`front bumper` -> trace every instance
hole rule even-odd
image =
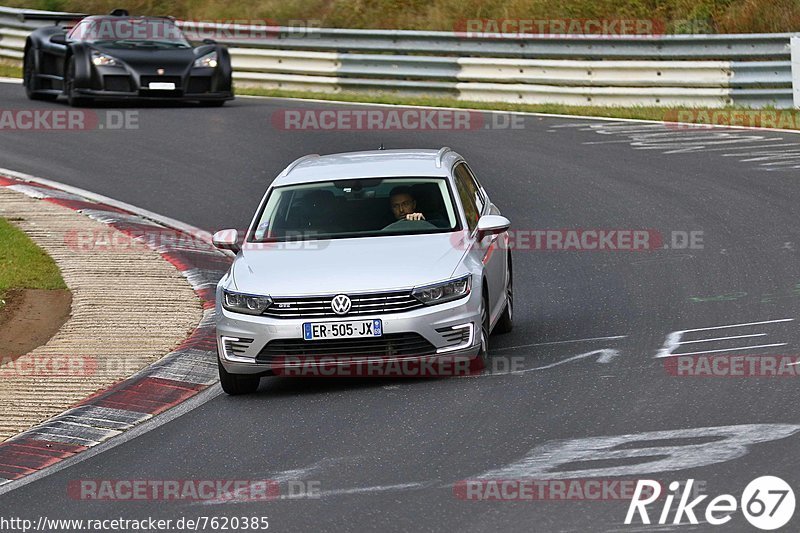
[[[227,372],[234,374],[265,375],[274,374],[292,375],[291,369],[306,368],[357,367],[362,371],[368,366],[373,369],[382,363],[414,363],[423,365],[433,361],[441,362],[472,360],[477,357],[480,347],[480,316],[481,294],[473,290],[467,298],[448,303],[424,307],[407,312],[332,318],[282,319],[233,313],[222,309],[222,289],[218,287],[216,310],[217,344],[220,362]],[[281,357],[265,356],[265,347],[272,341],[288,341],[297,345],[317,343],[324,341],[303,341],[303,323],[324,323],[370,319],[381,319],[384,337],[399,336],[403,334],[416,334],[424,339],[428,348],[419,353],[406,353],[401,355],[373,354],[361,354],[356,356],[341,352],[334,356],[295,356],[291,354]],[[461,339],[453,340],[453,329],[466,332]],[[232,341],[236,346],[235,354],[230,348]]]
[[[90,78],[85,84],[77,84],[73,91],[80,96],[101,99],[130,100],[143,100],[152,99],[220,101],[232,100],[234,95],[230,78],[215,69],[207,68],[194,68],[187,70],[166,72],[162,75],[157,74],[154,69],[136,70],[127,66],[92,66]],[[174,89],[149,89],[150,82],[166,82],[174,84]]]
[[[226,101],[235,99],[232,92],[205,93],[186,93],[180,90],[172,91],[145,91],[145,90],[129,92],[99,90],[93,89],[80,89],[76,88],[74,91],[76,95],[100,99],[129,100],[150,100],[159,99],[176,100],[199,101],[222,100]]]

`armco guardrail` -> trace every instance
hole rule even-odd
[[[441,95],[472,101],[590,105],[700,106],[717,107],[729,105],[788,108],[800,105],[800,63],[799,40],[791,34],[599,36],[583,35],[542,35],[473,38],[463,33],[395,30],[308,29],[187,22],[180,23],[189,36],[213,38],[230,46],[237,85],[281,89],[327,92],[347,91],[388,92],[409,95]],[[47,22],[21,20],[20,13],[33,11],[0,7],[0,57],[21,60],[26,32]]]

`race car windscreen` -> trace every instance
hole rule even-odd
[[[405,177],[340,180],[273,188],[248,238],[248,242],[276,242],[292,240],[309,240],[321,238],[349,238],[450,232],[460,228],[451,194],[446,180],[441,178],[412,178]]]
[[[172,20],[163,18],[145,18],[105,17],[82,21],[73,28],[69,35],[69,39],[90,42],[110,47],[179,47],[183,48],[192,46],[177,26]]]

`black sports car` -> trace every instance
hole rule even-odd
[[[24,87],[30,99],[54,99],[63,94],[73,106],[85,105],[96,99],[168,99],[195,100],[205,105],[218,106],[233,98],[231,61],[227,47],[206,39],[200,46],[193,47],[171,18],[157,17],[131,17],[125,10],[117,10],[106,16],[88,16],[79,20],[68,32],[58,25],[40,28],[32,32],[27,39],[24,56]]]

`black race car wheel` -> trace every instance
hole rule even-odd
[[[35,65],[35,53],[32,49],[28,49],[25,54],[23,68],[23,83],[27,97],[32,100],[55,100],[58,95],[38,92]]]
[[[76,96],[74,90],[75,69],[74,56],[70,56],[65,70],[64,79],[64,94],[66,95],[69,105],[75,107],[80,107],[89,105],[91,103],[91,99],[86,97]]]

